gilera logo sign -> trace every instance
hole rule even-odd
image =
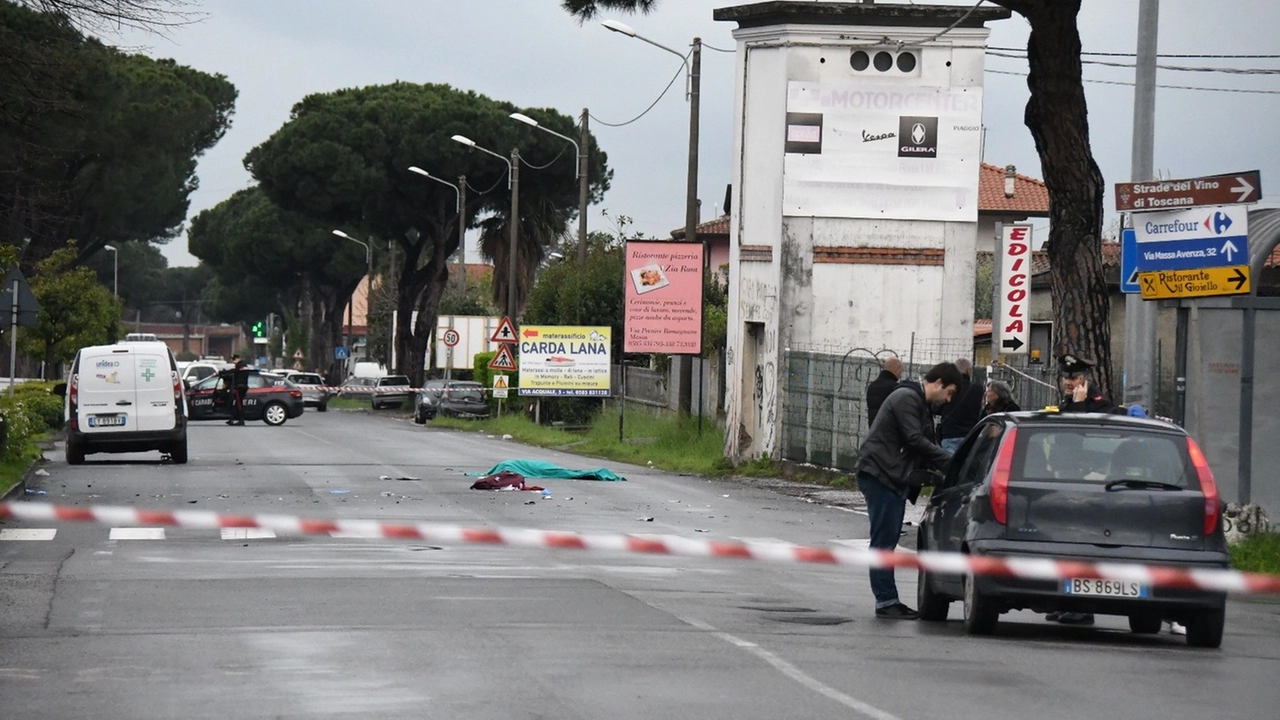
[[[933,158],[937,157],[938,133],[938,117],[908,116],[900,116],[898,136],[899,140],[899,157],[912,157]]]

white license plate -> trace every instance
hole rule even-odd
[[[126,422],[126,416],[122,415],[98,415],[89,417],[89,427],[118,427],[125,426]]]
[[[1078,595],[1123,598],[1144,598],[1149,597],[1149,587],[1136,582],[1095,579],[1072,578],[1063,580],[1063,593],[1070,595]]]

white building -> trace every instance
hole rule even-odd
[[[916,339],[935,341],[938,347],[971,345],[978,214],[985,22],[1010,17],[1003,8],[824,2],[775,1],[717,9],[715,19],[738,22],[735,121],[727,372],[728,418],[725,455],[732,460],[778,454],[779,404],[784,354],[788,348],[838,347],[905,348]]]

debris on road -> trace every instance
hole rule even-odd
[[[420,480],[420,478],[408,476],[402,476],[396,477],[385,475],[380,475],[378,479],[385,481],[393,480],[398,481],[416,481]]]

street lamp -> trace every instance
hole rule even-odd
[[[456,207],[459,217],[459,271],[458,286],[459,292],[465,296],[466,281],[465,246],[465,196],[466,180],[465,175],[459,176],[457,185],[432,175],[422,168],[415,166],[409,166],[408,170],[434,181],[452,187],[457,195]]]
[[[698,164],[700,97],[700,63],[702,43],[699,37],[693,38],[690,58],[686,62],[684,54],[640,35],[627,25],[613,20],[606,20],[602,24],[608,29],[643,41],[680,57],[685,64],[688,75],[687,98],[690,104],[690,115],[686,204],[685,242],[697,242],[696,229],[698,218],[697,184]],[[680,372],[679,409],[682,414],[690,414],[692,401],[692,362],[682,363]]]
[[[578,161],[576,178],[579,182],[579,198],[578,257],[580,269],[585,268],[587,253],[587,208],[589,191],[588,182],[588,133],[587,126],[589,114],[584,107],[581,120],[581,144],[569,137],[542,126],[535,120],[521,113],[511,113],[511,118],[569,142],[574,146]]]
[[[353,237],[338,229],[334,229],[331,234],[358,243],[366,249],[366,265],[367,269],[366,276],[366,324],[368,324],[369,310],[371,306],[372,290],[371,291],[372,272],[371,245],[366,242]],[[352,342],[354,307],[354,297],[348,302],[348,323],[347,336],[348,362],[352,362]]]
[[[507,317],[514,323],[517,315],[516,293],[517,281],[518,228],[519,216],[519,149],[513,149],[510,160],[497,153],[477,145],[473,140],[461,135],[452,135],[452,140],[495,157],[507,164],[508,170],[508,186],[511,191],[511,204],[509,226],[508,287],[507,298]]]
[[[103,246],[103,249],[110,251],[113,255],[113,296],[117,298],[119,297],[118,292],[118,251],[116,247],[108,244]]]

